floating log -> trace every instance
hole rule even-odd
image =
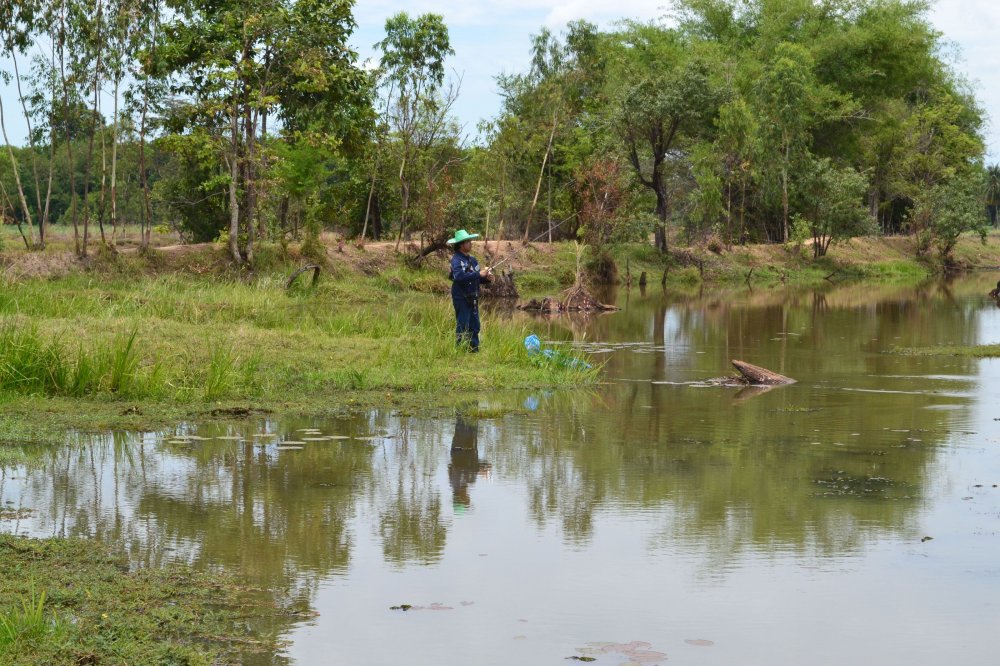
[[[732,364],[745,380],[749,384],[755,386],[775,386],[795,383],[795,380],[771,371],[761,367],[737,360],[733,360]]]

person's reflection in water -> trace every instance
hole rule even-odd
[[[456,423],[450,452],[449,477],[453,492],[453,508],[456,514],[464,513],[471,505],[469,490],[479,475],[488,473],[490,469],[490,464],[479,459],[478,444],[478,420],[469,419],[459,414],[456,419]]]

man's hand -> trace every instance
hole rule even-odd
[[[488,277],[492,274],[492,270],[489,268],[482,268],[479,272],[480,276],[484,278]]]

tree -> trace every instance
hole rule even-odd
[[[262,175],[267,163],[262,138],[267,136],[268,119],[279,117],[291,137],[340,142],[355,128],[363,129],[364,109],[369,105],[367,76],[356,67],[357,54],[348,47],[347,40],[354,27],[350,0],[266,0],[257,3],[246,0],[174,0],[174,18],[164,26],[164,42],[154,66],[159,75],[172,78],[174,92],[190,98],[186,113],[171,130],[177,133],[200,127],[210,134],[228,173],[229,251],[236,264],[253,264],[254,237],[260,232],[258,203],[261,198]]]
[[[717,132],[715,143],[716,154],[720,155],[723,177],[725,216],[725,237],[728,244],[735,238],[742,242],[747,234],[748,193],[759,168],[756,164],[758,155],[762,152],[760,145],[760,124],[744,98],[738,97],[720,107],[716,122]],[[738,208],[738,215],[734,221],[734,208]]]
[[[756,101],[763,122],[762,127],[766,150],[778,158],[774,160],[780,192],[782,213],[781,241],[788,242],[790,234],[791,198],[791,181],[793,170],[804,165],[807,158],[812,128],[822,120],[824,94],[813,72],[813,60],[806,48],[797,44],[783,42],[778,45],[757,86]]]
[[[935,90],[928,93],[923,101],[902,121],[899,151],[891,171],[888,186],[892,196],[912,203],[912,208],[907,217],[907,224],[911,232],[926,241],[934,237],[935,216],[939,210],[940,194],[944,192],[958,192],[949,186],[952,180],[969,171],[984,152],[982,138],[977,134],[982,119],[973,105],[945,90]],[[928,242],[918,242],[918,253],[928,248]]]
[[[864,201],[866,179],[850,167],[837,168],[829,158],[810,158],[803,181],[802,203],[803,217],[808,223],[813,242],[813,256],[817,258],[825,256],[831,244],[835,241],[873,232],[873,221],[867,216]]]
[[[935,246],[939,257],[946,268],[950,268],[954,262],[952,252],[961,234],[968,232],[977,233],[985,243],[987,230],[987,218],[984,212],[983,202],[984,176],[981,170],[969,169],[946,181],[938,183],[925,192],[919,194],[914,207],[914,214],[919,215],[930,222],[923,232],[927,240]]]
[[[455,53],[450,45],[448,30],[441,15],[426,14],[413,18],[402,12],[387,19],[385,25],[386,37],[375,45],[382,53],[380,64],[381,83],[386,97],[387,123],[397,145],[398,177],[401,210],[396,246],[397,251],[406,228],[416,174],[422,172],[428,176],[434,168],[422,163],[430,149],[448,129],[448,116],[458,92],[454,85],[444,91],[444,59]]]
[[[0,70],[0,82],[9,83],[14,78],[20,104],[28,127],[29,151],[36,194],[35,217],[39,226],[39,245],[44,246],[47,223],[47,206],[43,209],[41,198],[41,190],[34,139],[31,129],[31,115],[28,110],[25,96],[22,89],[18,55],[28,48],[41,20],[40,8],[36,2],[14,2],[3,0],[0,5],[0,57],[9,58],[14,69],[13,76],[5,70]],[[35,245],[32,215],[20,174],[20,168],[8,136],[3,100],[0,98],[0,126],[15,182],[17,196],[27,233],[22,230],[22,235],[27,248],[32,249]]]
[[[995,164],[987,167],[986,192],[986,204],[991,225],[997,226],[998,222],[998,214],[1000,214],[1000,165]]]
[[[675,31],[652,25],[633,24],[620,36],[615,73],[611,78],[622,84],[614,98],[611,123],[624,145],[625,152],[639,183],[653,192],[656,199],[655,211],[660,223],[655,235],[656,246],[665,253],[667,246],[667,221],[670,214],[670,198],[665,176],[669,159],[681,159],[677,149],[687,140],[694,140],[707,134],[709,120],[714,116],[718,96],[709,79],[707,63],[700,59],[690,57],[682,36]]]

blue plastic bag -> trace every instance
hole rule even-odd
[[[540,354],[544,358],[560,366],[578,370],[588,370],[592,368],[592,365],[576,357],[564,354],[552,349],[542,349],[542,343],[539,337],[534,334],[525,337],[524,344],[529,356],[532,357]]]

